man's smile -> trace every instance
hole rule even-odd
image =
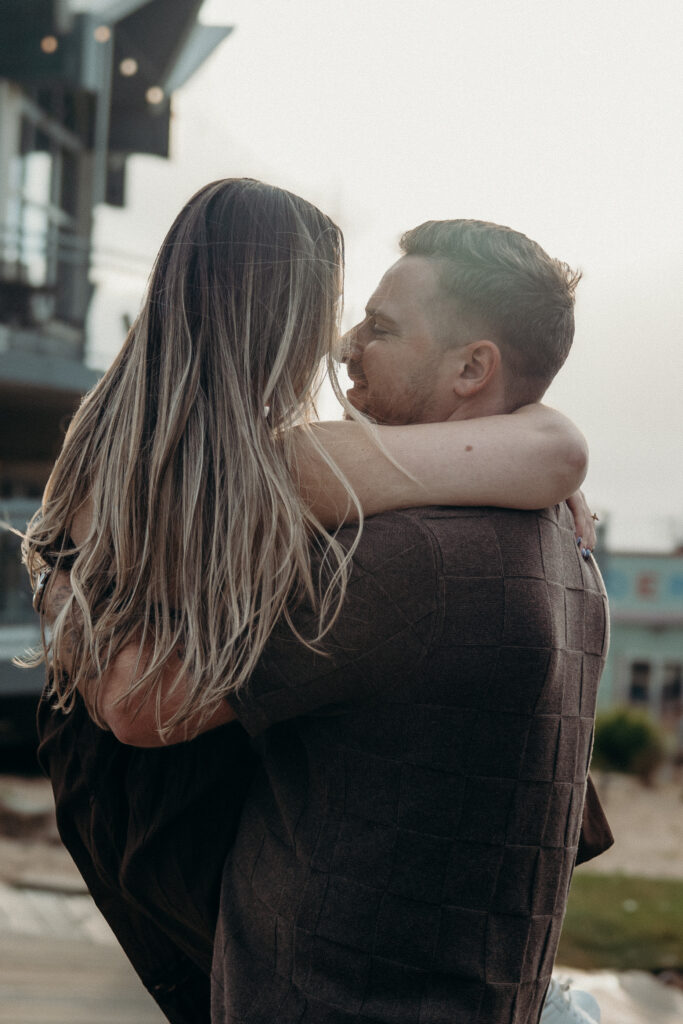
[[[346,392],[347,398],[353,402],[353,397],[357,397],[359,393],[367,390],[368,384],[367,379],[363,371],[361,361],[347,357],[346,361],[346,372],[352,386]]]

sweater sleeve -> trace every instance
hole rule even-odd
[[[367,520],[356,552],[342,608],[331,629],[313,649],[303,641],[315,638],[318,622],[309,604],[301,603],[292,614],[294,630],[283,622],[277,626],[252,677],[236,696],[228,698],[244,728],[254,736],[277,722],[304,715],[339,713],[362,702],[378,700],[419,664],[429,646],[435,622],[438,602],[436,560],[430,536],[415,518],[403,513],[386,513]],[[342,543],[353,540],[353,529],[339,532]]]

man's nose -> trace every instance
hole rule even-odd
[[[362,356],[363,348],[359,329],[361,325],[356,325],[340,338],[340,360],[347,365],[359,362]]]

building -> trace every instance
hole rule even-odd
[[[675,735],[682,748],[683,712],[683,549],[670,554],[624,553],[607,553],[601,561],[611,610],[611,641],[609,655],[599,693],[599,707],[604,710],[615,705],[626,705],[646,710],[666,731]]]
[[[124,205],[126,159],[135,152],[168,157],[172,96],[232,30],[226,26],[205,26],[196,20],[203,0],[1,0],[0,19],[0,518],[21,529],[39,504],[49,471],[61,446],[65,427],[84,393],[96,382],[98,374],[85,364],[87,314],[93,290],[91,275],[93,209],[101,202]],[[43,682],[43,670],[17,669],[10,660],[37,641],[38,633],[24,572],[18,564],[17,537],[0,531],[0,743],[13,739],[17,725],[16,707],[32,704]]]

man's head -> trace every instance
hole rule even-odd
[[[574,332],[574,292],[580,276],[565,264],[551,258],[534,242],[510,228],[473,220],[430,221],[404,234],[400,242],[404,255],[386,274],[368,303],[365,320],[354,329],[348,362],[350,375],[357,385],[348,393],[353,404],[382,422],[401,423],[451,419],[511,410],[529,402],[539,400],[568,355]]]

